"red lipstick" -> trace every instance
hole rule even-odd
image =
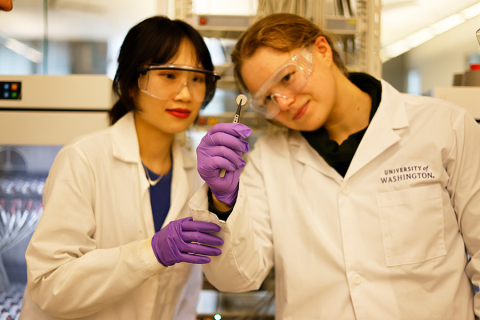
[[[179,118],[183,119],[188,117],[190,115],[191,111],[187,109],[179,108],[175,109],[167,109],[166,111],[172,115],[178,118]]]

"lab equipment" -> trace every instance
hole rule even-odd
[[[10,84],[8,90],[3,89],[3,93],[8,92],[11,97],[16,93],[16,99],[0,99],[0,145],[21,146],[61,146],[71,141],[78,136],[108,127],[108,111],[113,104],[113,96],[111,92],[112,80],[104,75],[79,75],[57,76],[22,75],[0,75],[0,81],[3,85]]]
[[[212,246],[218,246],[223,244],[223,240],[216,236],[208,234],[206,232],[216,232],[220,231],[220,227],[212,223],[198,221],[194,221],[190,216],[186,218],[172,221],[158,232],[152,238],[152,247],[158,262],[165,266],[171,266],[177,263],[184,262],[202,264],[212,261],[208,256],[217,256],[221,254],[221,250]]]
[[[56,155],[63,145],[76,137],[108,126],[108,109],[114,104],[111,92],[112,81],[106,75],[85,75],[54,76],[26,75],[0,75],[0,258],[0,319],[17,319],[20,311],[27,275],[25,256],[25,251],[31,236],[43,212],[42,197],[46,177]]]
[[[0,320],[17,320],[20,314],[23,297],[23,293],[25,289],[25,286],[20,284],[14,284],[7,290],[0,290]]]
[[[243,106],[247,103],[248,99],[244,94],[239,94],[236,98],[236,102],[238,106],[234,117],[233,123],[238,123],[240,119],[240,113]],[[222,177],[224,177],[226,172],[225,169],[221,169],[219,176]]]
[[[246,164],[241,154],[249,151],[249,142],[242,140],[249,137],[252,133],[250,128],[240,123],[219,123],[211,127],[211,128],[201,140],[196,150],[197,154],[197,169],[203,180],[207,183],[215,197],[220,201],[230,206],[235,202],[238,190],[238,183],[240,174],[242,169]],[[222,168],[228,171],[223,178],[219,176],[219,172]]]
[[[44,182],[37,179],[0,178],[0,254],[14,247],[20,243],[26,238],[32,234],[43,211],[43,205],[40,197],[42,193]],[[11,287],[10,282],[2,260],[0,257],[0,288],[7,290]]]
[[[480,122],[480,106],[478,102],[480,101],[480,88],[476,86],[453,86],[449,87],[435,87],[430,90],[429,95],[435,98],[445,100],[460,106],[465,109],[475,118],[477,122]]]
[[[476,32],[477,41],[478,41],[480,45],[480,30],[479,28]]]

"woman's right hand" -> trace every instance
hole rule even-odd
[[[235,203],[237,197],[239,177],[242,169],[246,163],[242,157],[242,153],[246,153],[249,149],[249,143],[241,139],[248,138],[252,132],[250,128],[240,123],[220,123],[211,127],[207,133],[202,139],[196,150],[197,154],[197,169],[203,180],[207,183],[216,199],[224,203],[230,207]],[[219,172],[223,169],[226,171],[225,176],[221,177]]]

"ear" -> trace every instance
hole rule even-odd
[[[332,50],[330,45],[324,36],[320,36],[315,39],[314,46],[315,47],[317,52],[319,52],[322,57],[328,61],[332,61]]]
[[[136,94],[138,92],[136,87],[133,87],[129,88],[129,95],[132,99]]]

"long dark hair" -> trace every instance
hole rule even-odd
[[[166,63],[175,57],[183,40],[187,40],[191,42],[196,51],[197,63],[200,63],[204,69],[213,71],[213,65],[210,54],[202,37],[191,25],[179,20],[171,20],[167,17],[161,16],[155,16],[146,19],[130,29],[125,38],[120,50],[118,58],[118,66],[112,87],[114,94],[119,98],[109,112],[110,123],[113,124],[130,111],[140,109],[135,104],[133,99],[130,94],[130,90],[136,90],[138,85],[137,82],[139,75],[138,69],[146,63],[159,64]],[[207,101],[201,106],[204,107],[210,101]]]

